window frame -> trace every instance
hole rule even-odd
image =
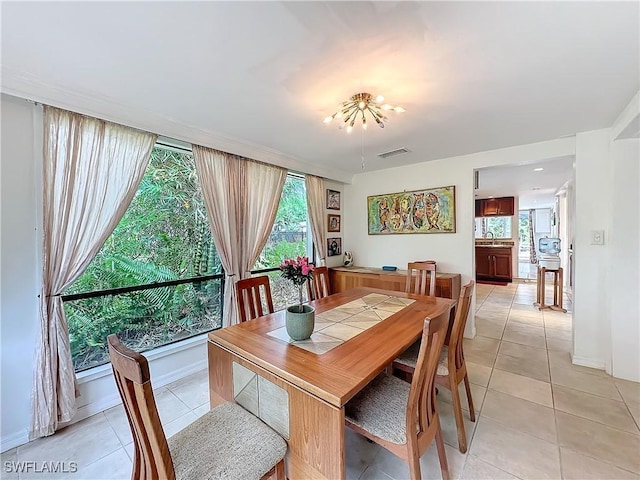
[[[498,240],[513,240],[513,216],[492,216],[490,217],[475,217],[474,222],[474,239],[485,239],[490,237],[483,236],[481,232],[487,228],[483,228],[483,222],[486,226],[488,219],[501,219],[504,223],[504,230],[508,230],[510,236],[496,237],[492,238]]]
[[[153,351],[185,342],[221,328],[224,314],[224,291],[226,274],[221,264],[219,273],[203,275],[160,282],[155,282],[107,289],[60,295],[62,303],[93,298],[106,297],[155,289],[170,287],[187,284],[196,284],[216,280],[220,280],[220,293],[217,307],[220,313],[220,325],[210,329],[185,337],[176,338],[148,349],[141,349],[140,352]],[[192,145],[159,136],[153,148],[160,148],[180,154],[189,154],[193,156]],[[89,372],[109,364],[108,358],[104,362],[77,369],[73,368],[76,375],[85,372]]]

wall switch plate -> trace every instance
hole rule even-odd
[[[591,244],[594,245],[604,245],[604,230],[592,230],[591,233]]]

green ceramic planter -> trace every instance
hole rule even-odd
[[[289,336],[294,340],[298,341],[309,339],[314,329],[315,319],[315,311],[314,307],[307,305],[303,305],[303,312],[299,312],[299,305],[287,307],[286,314],[286,330]]]

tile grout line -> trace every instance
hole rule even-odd
[[[624,404],[627,410],[639,431],[639,436],[640,434],[640,420],[637,420],[631,411],[629,404],[626,399],[623,395],[618,385],[615,381],[615,378],[614,380],[614,385]]]
[[[547,369],[549,376],[549,384],[550,388],[554,422],[555,430],[555,436],[556,442],[555,442],[558,454],[558,463],[561,478],[564,479],[564,473],[563,462],[560,444],[559,431],[557,417],[556,413],[557,411],[555,403],[555,397],[551,374],[549,350],[547,341],[546,324],[544,316],[544,312],[540,310],[543,323],[543,332],[545,340],[545,346],[547,361]]]
[[[477,413],[476,420],[474,423],[476,423],[475,427],[473,430],[473,432],[467,440],[467,450],[465,454],[465,459],[462,465],[462,470],[461,474],[463,474],[466,468],[469,457],[471,456],[470,453],[475,435],[477,431],[480,419],[481,411],[480,409]],[[474,314],[477,315],[477,312],[480,308],[486,301],[489,297],[495,288],[495,285],[488,294],[484,298],[479,307],[478,305]],[[486,385],[485,396],[483,399],[483,404],[488,390],[491,377],[493,373],[493,365]],[[477,327],[476,330],[476,336],[478,336],[477,333]],[[477,290],[477,283],[476,285],[476,292]],[[474,405],[474,411],[475,409],[475,403]],[[496,356],[497,359],[497,353]],[[466,363],[466,357],[465,360]],[[494,361],[495,364],[495,358]]]
[[[543,322],[543,328],[545,339],[545,344],[547,355],[547,364],[548,370],[552,404],[555,430],[556,446],[558,454],[558,458],[561,478],[564,479],[564,468],[563,459],[560,441],[560,437],[556,406],[555,395],[551,373],[549,350],[547,340],[546,324],[544,312],[541,311]]]

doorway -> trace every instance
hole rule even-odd
[[[537,270],[536,265],[531,263],[531,226],[528,210],[519,210],[518,215],[518,278],[529,280],[536,280]]]

